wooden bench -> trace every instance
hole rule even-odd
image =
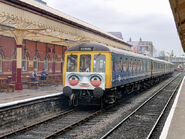
[[[49,84],[58,86],[58,81],[53,79],[54,80],[51,79],[49,80],[48,81]]]
[[[39,80],[39,86],[48,86],[49,85],[47,80]]]
[[[15,90],[15,84],[11,83],[7,84],[4,84],[0,86],[0,89],[3,93],[5,88],[6,90],[6,92],[11,92],[9,91],[14,92]]]
[[[33,88],[37,89],[38,87],[38,82],[36,81],[31,81],[27,83],[29,89]]]
[[[15,90],[15,84],[13,83],[8,84],[6,86],[7,92],[11,92],[9,91],[14,92]]]

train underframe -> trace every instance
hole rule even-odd
[[[86,105],[93,105],[103,107],[108,104],[113,104],[123,97],[124,96],[132,93],[135,92],[139,93],[142,90],[144,90],[158,83],[166,78],[172,74],[164,74],[166,75],[162,75],[154,77],[147,78],[139,81],[126,84],[122,86],[118,86],[110,89],[103,90],[100,88],[96,88],[93,90],[70,90],[70,92],[68,87],[68,89],[69,95],[67,95],[69,100],[69,105],[77,106]]]

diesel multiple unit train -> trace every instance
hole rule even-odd
[[[173,72],[173,64],[165,61],[135,53],[97,43],[82,43],[82,44],[71,47],[65,52],[65,57],[63,73],[63,94],[69,98],[74,105],[88,105],[86,104],[94,105],[98,105],[106,103],[114,103],[118,99],[125,93],[131,92],[134,90],[138,90],[147,83],[153,83],[163,77]]]

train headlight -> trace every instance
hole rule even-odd
[[[75,86],[79,83],[79,79],[78,76],[74,75],[73,75],[69,77],[68,81],[71,86]]]
[[[90,79],[90,83],[95,87],[101,86],[100,85],[102,81],[100,77],[95,75],[96,76],[92,76]]]

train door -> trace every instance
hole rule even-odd
[[[116,56],[113,52],[112,54],[112,87],[115,87],[116,85]]]
[[[116,78],[117,84],[115,85],[120,86],[121,84],[121,69],[122,71],[121,64],[121,56],[120,55],[116,55],[116,69],[115,67],[116,71]]]

